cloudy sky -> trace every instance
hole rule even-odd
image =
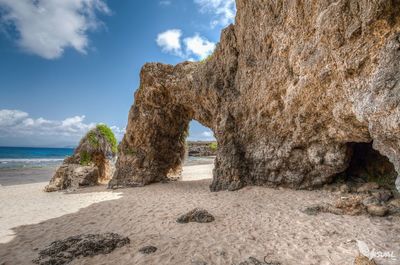
[[[120,139],[123,135],[129,109],[133,101],[133,94],[139,83],[139,70],[144,63],[157,61],[173,64],[186,60],[200,60],[208,56],[214,49],[222,28],[233,22],[235,13],[235,0],[149,0],[145,1],[67,0],[0,0],[0,146],[35,146],[52,147],[75,146],[82,135],[97,123],[105,123],[111,126]],[[189,139],[196,140],[209,140],[213,138],[211,131],[196,122],[191,122]]]

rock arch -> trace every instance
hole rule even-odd
[[[349,147],[348,143],[373,141],[373,147],[392,162],[397,172],[400,172],[400,4],[398,0],[361,1],[341,0],[333,2],[328,0],[312,1],[290,1],[237,0],[237,13],[235,25],[231,25],[222,32],[221,39],[212,57],[202,62],[193,63],[187,62],[173,66],[154,63],[145,65],[141,72],[141,84],[135,96],[135,102],[129,114],[127,132],[121,144],[116,173],[110,187],[143,185],[162,180],[172,170],[178,170],[182,159],[182,142],[189,119],[195,119],[212,129],[218,141],[219,146],[211,189],[215,191],[224,189],[233,190],[249,185],[285,186],[293,188],[310,188],[319,186],[332,180],[337,173],[345,171],[350,162]]]

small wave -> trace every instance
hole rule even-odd
[[[0,159],[0,163],[34,163],[51,162],[57,162],[65,160],[62,158],[36,158],[28,159],[22,158],[20,159]]]
[[[60,158],[29,158],[31,159],[23,158],[15,159],[7,158],[3,158],[1,159],[0,160],[0,169],[9,169],[30,168],[41,168],[51,166],[51,167],[61,165],[64,159]]]

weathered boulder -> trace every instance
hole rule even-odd
[[[107,233],[103,234],[89,234],[73,236],[67,238],[63,240],[58,240],[53,242],[46,248],[39,252],[39,257],[32,262],[41,265],[60,265],[67,264],[76,259],[83,257],[91,257],[102,254],[108,254],[117,248],[120,248],[130,243],[130,239],[114,233]]]
[[[111,179],[115,169],[114,163],[113,161],[116,156],[117,150],[117,142],[113,133],[106,125],[99,125],[87,133],[81,140],[73,155],[65,159],[63,163],[58,169],[48,185],[45,187],[45,191],[49,192],[71,188],[76,188],[84,186],[91,186],[99,184],[107,184],[110,179]]]
[[[186,223],[193,222],[202,223],[206,223],[213,222],[215,219],[213,215],[211,214],[206,210],[200,208],[196,208],[191,211],[187,213],[180,216],[177,220],[178,223]]]
[[[144,254],[151,254],[157,251],[157,247],[153,246],[146,246],[139,249],[140,254],[141,253]]]
[[[135,102],[129,114],[127,131],[122,142],[114,176],[109,187],[130,186],[140,186],[160,181],[180,169],[184,155],[188,124],[195,119],[212,130],[218,142],[218,148],[211,190],[235,190],[247,185],[284,186],[294,188],[309,188],[318,187],[333,180],[337,173],[346,171],[357,146],[365,142],[366,148],[378,150],[378,155],[390,161],[394,173],[393,184],[400,170],[400,30],[400,2],[396,0],[358,1],[349,0],[275,1],[253,0],[237,0],[237,12],[235,24],[228,27],[222,32],[220,43],[211,57],[201,62],[185,62],[175,66],[149,62],[142,68],[140,88],[135,92]]]

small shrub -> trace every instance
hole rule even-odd
[[[209,144],[209,148],[213,151],[217,151],[218,147],[218,146],[217,142],[214,142]]]
[[[111,145],[113,154],[118,152],[118,143],[113,132],[112,131],[107,125],[103,124],[100,124],[95,127],[100,131],[100,132],[107,140],[110,145]]]
[[[82,151],[80,154],[80,164],[83,166],[88,166],[90,164],[91,160],[91,155],[86,151]]]
[[[92,147],[97,148],[99,147],[99,141],[95,132],[94,131],[90,131],[87,136],[90,144]]]

